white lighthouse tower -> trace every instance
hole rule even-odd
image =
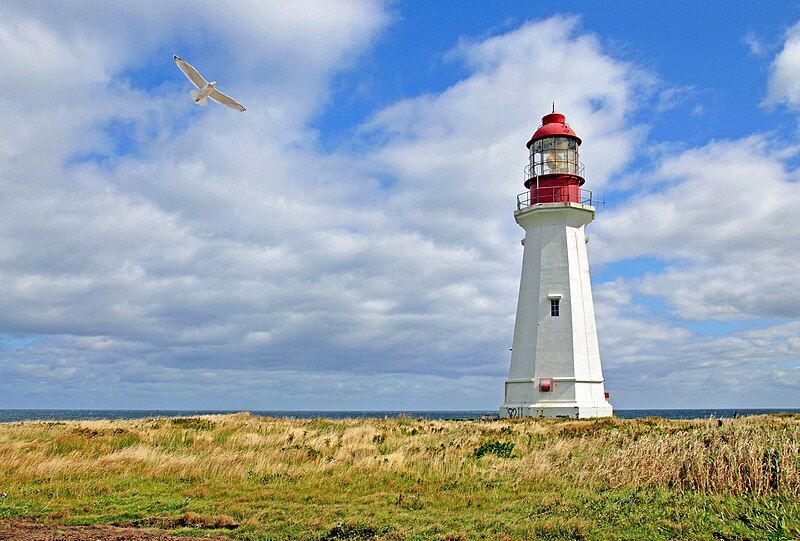
[[[587,254],[585,228],[595,216],[591,192],[580,189],[585,181],[579,155],[581,140],[567,124],[564,116],[554,110],[542,118],[542,125],[527,144],[530,161],[525,170],[525,192],[518,197],[515,219],[525,231],[523,261],[509,376],[505,384],[505,401],[500,410],[500,417],[559,417],[578,418],[607,417],[612,415],[612,407],[607,400],[601,367]]]

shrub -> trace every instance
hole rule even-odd
[[[503,458],[508,458],[512,457],[513,451],[515,445],[511,442],[493,441],[483,442],[474,452],[475,458],[480,458],[488,454]]]
[[[198,430],[210,430],[216,425],[211,421],[199,418],[175,418],[170,420],[170,422],[173,426],[183,428]]]

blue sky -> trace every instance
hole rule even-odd
[[[793,278],[800,270],[800,237],[793,227],[799,196],[797,162],[800,83],[800,7],[793,3],[697,2],[585,2],[569,7],[518,2],[381,3],[365,0],[338,4],[239,2],[222,7],[214,3],[6,3],[1,7],[0,116],[9,136],[0,160],[0,407],[308,409],[495,409],[502,401],[521,260],[520,233],[511,216],[526,157],[524,144],[553,99],[583,140],[588,186],[608,201],[588,230],[603,367],[615,407],[800,407],[800,291]],[[170,60],[177,52],[249,108],[242,116],[215,105],[202,110],[188,100],[188,83]]]
[[[442,1],[423,6],[408,2],[396,4],[392,12],[398,19],[385,31],[371,53],[362,58],[357,67],[342,74],[334,87],[335,104],[324,111],[317,125],[334,145],[336,136],[357,125],[374,110],[398,100],[429,92],[441,92],[465,75],[462,64],[446,61],[447,53],[462,39],[477,39],[511,30],[529,20],[560,14],[579,15],[583,29],[598,34],[605,48],[616,56],[640,63],[680,91],[677,97],[686,101],[680,109],[640,111],[652,124],[652,135],[660,141],[673,141],[681,145],[700,145],[714,138],[742,136],[760,130],[782,128],[794,129],[794,117],[781,110],[767,112],[761,107],[769,65],[768,59],[782,47],[785,33],[800,16],[800,5],[788,2],[772,2],[759,5],[755,15],[753,5],[746,2],[654,2],[643,9],[639,2],[582,2],[567,10],[526,2],[467,3]],[[763,54],[753,54],[745,43],[750,35],[764,48]],[[685,115],[689,104],[703,107],[703,115]],[[371,90],[353,100],[350,95],[362,84]]]

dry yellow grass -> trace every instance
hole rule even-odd
[[[454,508],[495,503],[512,514],[534,495],[549,498],[540,491],[578,490],[593,498],[605,491],[637,491],[653,488],[654,493],[723,496],[756,503],[776,498],[791,502],[800,497],[800,416],[763,416],[726,420],[720,428],[716,420],[670,421],[660,419],[577,421],[434,421],[405,419],[383,420],[285,420],[238,414],[185,419],[155,419],[124,421],[35,422],[0,424],[0,489],[11,496],[0,501],[0,515],[43,517],[57,508],[76,520],[144,520],[153,515],[175,515],[195,510],[233,515],[245,527],[234,532],[270,532],[290,537],[326,529],[336,517],[390,520],[382,508],[416,511],[414,506],[431,511],[430,519],[446,524],[459,524]],[[128,491],[159,501],[162,508],[131,510],[115,497]],[[317,517],[292,515],[306,501],[308,509],[324,508]],[[426,519],[417,516],[406,533],[412,539]],[[395,517],[389,530],[403,532],[403,519]],[[789,506],[783,515],[793,521],[798,508]],[[471,520],[479,532],[485,521],[476,515]],[[573,523],[573,527],[592,531],[593,524]],[[483,457],[475,456],[482,444],[488,450]],[[341,510],[350,500],[354,513]],[[280,526],[261,522],[281,520]]]

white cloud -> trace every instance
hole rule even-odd
[[[694,86],[670,86],[661,91],[657,95],[656,111],[662,112],[679,107],[697,95],[698,91]]]
[[[765,103],[769,104],[784,103],[793,107],[800,105],[800,23],[787,30],[786,39],[782,49],[773,60]]]
[[[637,304],[634,300],[637,285],[622,278],[595,288],[596,311],[603,316],[597,320],[607,388],[611,393],[613,402],[645,408],[796,407],[800,350],[800,344],[796,337],[797,323],[768,326],[718,335],[693,332],[672,321]]]
[[[441,184],[452,178],[454,168],[468,177],[457,180],[461,188],[457,202],[469,204],[476,192],[484,196],[501,198],[520,186],[525,157],[525,144],[556,95],[558,109],[568,113],[568,120],[586,142],[582,148],[582,156],[589,165],[589,185],[600,188],[608,181],[609,173],[630,161],[634,145],[641,138],[643,128],[631,122],[631,114],[636,106],[635,91],[647,89],[653,78],[631,65],[605,55],[597,38],[590,34],[579,34],[578,19],[556,17],[544,21],[529,23],[514,31],[478,42],[464,42],[449,56],[464,60],[472,71],[470,76],[438,95],[428,95],[400,102],[378,113],[367,126],[390,136],[390,141],[378,156],[396,172],[401,182],[431,185],[431,174]],[[490,184],[486,179],[496,179],[504,185]]]
[[[625,203],[604,214],[594,229],[597,259],[602,262],[645,256],[661,258],[670,265],[663,273],[645,275],[640,281],[640,291],[648,295],[661,297],[674,307],[676,314],[689,319],[716,319],[800,317],[800,298],[793,283],[800,266],[795,254],[800,250],[800,238],[790,227],[800,203],[800,187],[785,162],[797,153],[794,147],[785,147],[763,136],[754,136],[745,139],[718,142],[665,157],[652,175],[642,177],[642,190]]]
[[[554,96],[583,141],[589,189],[612,185],[612,174],[631,162],[647,128],[632,120],[641,94],[652,91],[653,79],[633,65],[609,56],[596,37],[581,31],[577,19],[557,17],[530,23],[502,35],[461,43],[449,57],[465,64],[468,74],[447,90],[402,101],[375,113],[360,130],[376,142],[354,154],[322,151],[309,121],[325,104],[331,77],[366,49],[390,18],[383,6],[368,1],[334,9],[313,3],[236,3],[225,13],[206,4],[60,4],[53,8],[14,3],[0,5],[0,41],[8,45],[0,70],[15,74],[14,82],[0,81],[0,121],[14,133],[0,154],[0,334],[34,339],[0,348],[0,390],[19,404],[63,405],[58,396],[93,407],[127,404],[224,407],[381,407],[382,400],[400,407],[492,407],[500,402],[512,330],[521,252],[520,233],[510,216],[526,159],[525,144]],[[640,207],[608,211],[593,227],[592,258],[608,261],[649,253],[669,258],[673,267],[663,274],[599,289],[598,318],[611,371],[651,356],[647,369],[623,377],[623,381],[658,380],[652,369],[665,357],[654,350],[695,352],[697,364],[723,350],[728,358],[748,352],[750,338],[736,337],[706,347],[698,335],[638,308],[638,318],[621,311],[620,303],[645,290],[685,310],[667,291],[706,261],[749,240],[754,260],[778,229],[768,217],[788,218],[782,199],[769,195],[751,212],[759,232],[753,239],[733,213],[756,196],[745,180],[756,174],[762,187],[783,190],[789,182],[782,159],[761,136],[742,141],[716,144],[666,159],[656,174],[660,195],[642,195]],[[186,98],[187,84],[171,64],[170,55],[186,49],[185,55],[249,106],[245,116],[218,107],[198,112]],[[721,190],[726,195],[724,222],[706,210]],[[691,363],[678,363],[665,380],[696,369]],[[733,302],[734,317],[756,313],[734,297]],[[630,233],[643,223],[652,224],[652,239]],[[60,60],[58,67],[33,63],[41,53]],[[149,79],[140,74],[164,61],[174,78],[157,68]],[[702,303],[720,308],[709,285]],[[680,185],[699,199],[682,201]],[[787,339],[777,333],[773,350]]]
[[[227,71],[229,81],[262,94],[242,117],[221,109],[190,115],[183,82],[148,90],[116,85],[117,77],[162,46],[151,43],[124,53],[130,35],[140,30],[149,38],[176,27],[176,10],[161,6],[154,29],[144,8],[125,8],[133,22],[117,30],[110,11],[75,9],[69,27],[54,26],[54,14],[43,12],[14,17],[36,25],[66,58],[79,58],[82,46],[106,52],[83,87],[76,82],[78,101],[97,114],[76,115],[75,104],[46,103],[35,110],[44,118],[59,114],[80,119],[64,129],[97,130],[96,138],[83,144],[46,145],[4,161],[7,194],[0,222],[4,295],[0,301],[0,325],[7,334],[41,337],[29,349],[45,370],[52,351],[79,364],[145,362],[151,367],[263,370],[336,371],[346,376],[379,372],[501,378],[506,366],[517,280],[518,235],[510,217],[526,154],[524,144],[556,87],[546,81],[572,81],[559,100],[580,133],[603,132],[607,137],[593,149],[597,184],[627,159],[640,130],[627,124],[629,87],[641,83],[633,67],[606,57],[594,37],[579,34],[576,20],[559,18],[528,24],[509,34],[462,45],[456,53],[474,73],[443,94],[405,101],[376,114],[365,129],[383,133],[389,140],[366,157],[320,153],[305,122],[325,98],[327,77],[385,24],[387,14],[366,3],[362,11],[344,10],[335,21],[311,10],[309,24],[281,23],[264,16],[266,27],[256,31],[257,17],[242,17],[244,28],[224,24],[212,14],[198,16],[194,32],[225,33],[232,65],[226,68],[212,53],[201,53],[197,64]],[[143,111],[128,105],[128,119],[146,133],[134,153],[111,156],[108,162],[64,162],[71,155],[114,145],[101,126],[121,114],[116,105],[152,99]],[[272,64],[283,71],[279,85],[247,68]],[[539,90],[520,84],[523,72],[535,73]],[[396,178],[390,189],[382,189],[373,172]],[[5,353],[7,368],[21,362],[17,350]],[[292,35],[271,32],[269,24],[295,29]],[[304,38],[310,30],[324,49]]]
[[[796,404],[800,351],[796,337],[797,323],[775,324],[800,317],[800,299],[794,278],[800,273],[800,237],[792,226],[800,200],[797,172],[789,166],[798,149],[759,134],[741,139],[711,142],[705,146],[662,156],[652,172],[640,174],[640,189],[627,200],[601,215],[593,228],[594,260],[607,263],[634,258],[657,258],[664,263],[638,277],[622,278],[600,287],[597,295],[600,338],[610,387],[626,400],[651,407],[753,406],[791,407]],[[643,295],[664,302],[668,312],[646,310],[647,301],[638,300]],[[720,321],[742,321],[726,333]],[[689,331],[699,323],[711,332]],[[765,388],[775,389],[775,393],[763,394]]]
[[[767,48],[763,42],[754,32],[750,31],[744,36],[743,41],[748,48],[751,55],[756,56],[761,56],[765,54],[767,50]]]

